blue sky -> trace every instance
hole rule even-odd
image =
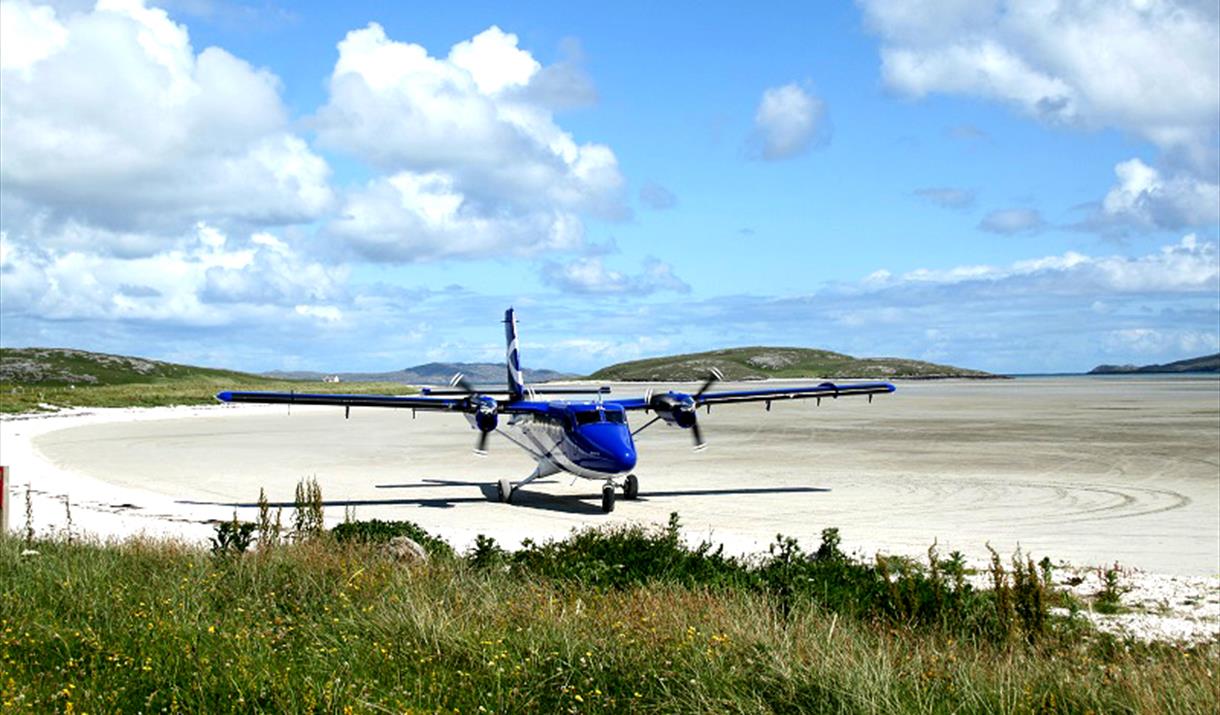
[[[151,7],[128,1],[44,4],[3,1],[0,163],[0,344],[66,346],[246,369],[385,370],[432,360],[497,360],[503,354],[498,319],[509,304],[519,307],[526,363],[582,373],[618,360],[739,345],[791,345],[927,359],[1004,372],[1076,371],[1104,362],[1157,362],[1220,350],[1220,66],[1220,30],[1214,3],[961,2],[800,4],[758,13],[725,4],[525,4],[247,4],[198,0]]]

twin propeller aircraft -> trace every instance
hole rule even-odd
[[[352,407],[404,408],[462,413],[478,433],[475,452],[484,455],[490,433],[499,433],[535,458],[537,466],[527,478],[515,484],[505,477],[498,482],[499,500],[510,503],[516,490],[539,478],[562,472],[602,482],[602,511],[609,512],[614,509],[616,490],[621,489],[625,499],[634,499],[639,493],[639,482],[633,471],[638,459],[633,437],[658,421],[690,431],[696,451],[706,447],[697,418],[697,409],[713,405],[765,401],[768,410],[774,400],[869,396],[893,392],[896,387],[883,381],[837,385],[826,381],[818,385],[749,390],[711,391],[711,386],[723,377],[715,368],[696,393],[647,391],[641,398],[603,399],[608,387],[526,387],[520,367],[515,315],[511,307],[505,313],[507,348],[507,390],[477,390],[461,373],[455,376],[449,389],[435,390],[424,388],[421,396],[352,395],[222,391],[216,398],[224,402],[343,406],[349,413]],[[637,410],[653,417],[632,432],[627,414]],[[596,400],[538,400],[539,395],[596,395]]]

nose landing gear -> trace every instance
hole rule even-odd
[[[602,493],[602,511],[605,513],[609,513],[614,510],[615,500],[615,486],[611,483],[607,483],[603,486]]]
[[[613,480],[608,480],[604,485],[602,489],[602,512],[607,513],[612,512],[614,508],[616,493],[615,495],[616,488]],[[629,474],[624,480],[621,487],[623,491],[623,497],[629,500],[633,500],[637,498],[639,491],[639,485],[638,478],[633,474]]]

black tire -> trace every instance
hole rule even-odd
[[[638,478],[633,474],[629,474],[626,478],[623,488],[624,498],[629,500],[633,500],[637,498],[639,491],[639,485]]]
[[[602,494],[602,511],[605,513],[609,513],[614,510],[615,502],[615,491],[613,485],[607,485],[603,487]]]

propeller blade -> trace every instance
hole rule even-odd
[[[475,454],[482,455],[487,455],[487,443],[490,432],[479,430],[479,434],[477,438],[476,445],[474,450]]]
[[[719,369],[712,367],[707,378],[701,387],[694,396],[696,400],[700,397],[716,382],[724,379],[723,375]]]
[[[477,393],[473,385],[463,373],[459,372],[454,375],[450,382],[450,385],[464,391],[469,395],[473,395]]]
[[[701,429],[697,421],[691,425],[691,431],[694,443],[693,451],[700,451],[706,448],[707,444],[702,437]]]

